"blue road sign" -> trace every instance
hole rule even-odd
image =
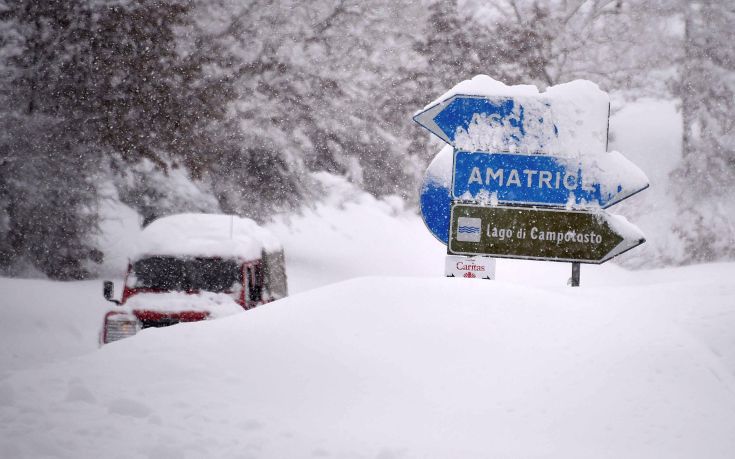
[[[581,161],[546,155],[526,155],[506,153],[492,153],[456,151],[454,157],[452,196],[454,200],[475,201],[495,200],[499,203],[552,206],[563,207],[571,204],[576,207],[596,206],[606,208],[648,187],[647,179],[642,171],[617,152],[591,156]]]
[[[451,194],[452,150],[447,147],[438,154],[427,169],[420,190],[420,207],[423,220],[430,232],[440,241],[446,245],[448,241],[452,200]]]
[[[492,131],[494,145],[499,144],[510,149],[517,147],[529,147],[535,152],[545,151],[558,135],[558,130],[552,121],[550,103],[541,98],[496,96],[455,95],[442,101],[415,115],[413,120],[449,144],[456,147],[460,136],[471,131],[473,124],[485,135]]]

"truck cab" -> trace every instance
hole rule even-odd
[[[249,309],[285,297],[287,293],[284,252],[280,244],[272,234],[249,219],[234,216],[210,214],[180,214],[159,218],[143,229],[135,250],[130,257],[120,300],[114,299],[113,283],[105,280],[103,292],[106,299],[117,304],[105,314],[100,337],[101,345],[132,336],[144,328],[169,326],[178,323],[211,319]]]

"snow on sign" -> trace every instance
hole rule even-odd
[[[458,143],[464,143],[474,138],[487,137],[484,143],[491,142],[510,150],[534,152],[547,150],[556,139],[558,131],[551,121],[551,107],[549,102],[535,98],[514,98],[502,96],[455,95],[446,100],[442,101],[414,116],[416,122],[449,144],[456,147]]]
[[[502,151],[528,154],[539,153],[570,157],[607,152],[607,134],[610,100],[608,95],[592,82],[579,80],[551,87],[542,92],[532,85],[508,86],[485,75],[479,75],[469,80],[462,81],[414,115],[413,120],[453,147],[461,150],[491,152]]]
[[[511,207],[491,207],[462,204],[453,205],[450,234],[449,253],[461,255],[480,255],[553,261],[602,263],[643,243],[645,239],[640,230],[622,217],[601,212],[571,211],[566,210]]]
[[[602,263],[644,242],[642,233],[622,217],[610,215],[601,211],[647,188],[649,183],[645,174],[618,152],[607,152],[607,133],[609,114],[609,96],[592,82],[580,80],[548,88],[543,94],[531,85],[508,86],[487,76],[479,75],[456,86],[414,115],[414,120],[448,144],[428,167],[421,190],[420,199],[422,216],[432,234],[447,245],[449,255],[478,255],[573,262],[572,286],[579,285],[579,263]]]
[[[643,172],[619,153],[614,152],[585,157],[580,160],[546,155],[526,155],[507,153],[491,153],[456,151],[454,157],[454,166],[452,196],[455,200],[472,201],[486,201],[492,199],[500,203],[536,205],[586,207],[591,206],[606,208],[648,187],[648,180]]]

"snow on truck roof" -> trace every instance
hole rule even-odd
[[[157,219],[142,230],[131,259],[135,260],[148,256],[180,256],[255,259],[260,258],[263,250],[267,252],[279,251],[282,247],[279,241],[271,232],[260,226],[253,220],[236,216],[217,214],[178,214]]]

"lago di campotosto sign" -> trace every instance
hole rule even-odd
[[[602,263],[643,243],[645,239],[636,228],[620,217],[603,212],[569,211],[564,210],[456,204],[452,210],[449,249],[449,253],[469,255],[482,254],[497,257],[592,263]]]

